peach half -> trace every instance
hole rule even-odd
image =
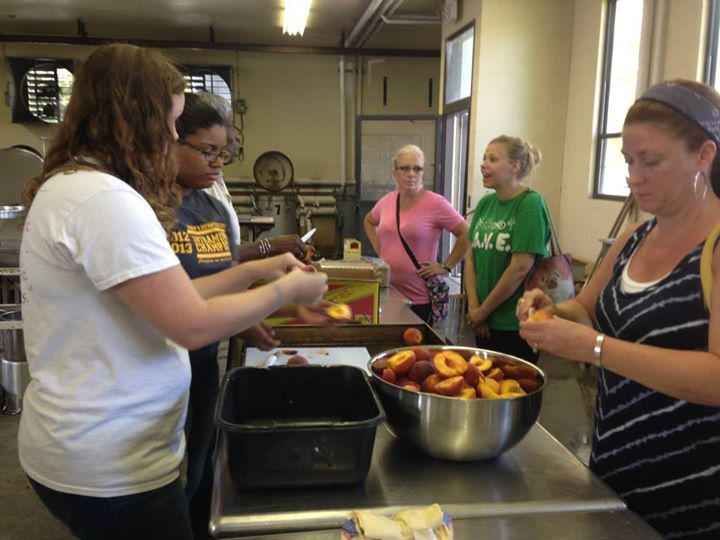
[[[449,378],[464,374],[468,368],[468,362],[459,354],[452,351],[442,351],[433,356],[433,363],[438,374],[442,377]]]
[[[391,369],[398,375],[402,375],[409,372],[415,363],[416,361],[415,353],[411,350],[404,350],[396,353],[387,359],[387,366]]]
[[[464,387],[465,387],[464,378],[460,375],[439,381],[434,387],[437,393],[447,396],[458,396]]]
[[[549,310],[543,309],[533,311],[528,317],[527,320],[533,322],[548,320],[552,319],[553,315]]]
[[[332,304],[326,308],[326,314],[331,318],[337,320],[345,321],[352,320],[353,316],[352,310],[348,304],[339,303],[337,304]]]

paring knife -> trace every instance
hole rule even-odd
[[[318,228],[312,228],[311,230],[306,233],[301,237],[301,241],[306,242],[312,238],[312,237],[315,233],[317,229]]]

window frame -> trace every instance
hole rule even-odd
[[[603,165],[605,161],[608,140],[621,137],[621,132],[607,133],[607,125],[608,117],[614,43],[615,18],[617,10],[617,0],[607,0],[606,22],[604,31],[602,52],[603,56],[600,86],[598,120],[595,134],[596,138],[595,160],[594,164],[592,198],[600,200],[609,200],[620,201],[625,200],[626,196],[604,194],[600,192],[600,184]]]
[[[704,71],[703,77],[705,83],[716,88],[716,83],[720,83],[717,79],[720,74],[717,72],[718,54],[720,54],[719,48],[720,34],[720,2],[717,0],[711,0],[709,6],[706,51]]]
[[[459,112],[465,109],[470,109],[472,93],[472,87],[474,79],[474,56],[476,32],[475,29],[475,20],[473,20],[446,38],[444,45],[445,54],[444,59],[444,71],[443,75],[444,81],[444,88],[442,104],[442,114]],[[447,101],[447,96],[446,92],[448,87],[448,60],[447,49],[450,42],[470,29],[472,29],[473,37],[473,47],[471,63],[470,84],[471,90],[469,96],[450,102]]]

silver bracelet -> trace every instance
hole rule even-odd
[[[267,258],[270,254],[271,250],[271,246],[269,240],[265,239],[260,239],[258,242],[258,247],[259,253],[262,258]]]
[[[596,337],[594,346],[593,351],[593,362],[595,366],[599,369],[603,369],[602,359],[601,359],[603,343],[606,336],[602,333],[599,333]]]

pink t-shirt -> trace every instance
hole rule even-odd
[[[462,217],[443,196],[426,190],[412,208],[400,213],[400,227],[403,237],[412,250],[419,263],[436,261],[439,241],[443,229],[452,230],[465,221]],[[417,271],[399,238],[396,222],[396,203],[398,192],[394,191],[386,195],[377,202],[371,211],[372,220],[379,222],[377,229],[381,247],[380,257],[391,267],[391,284],[415,304],[424,304],[429,303],[428,293],[423,280],[417,275]]]

